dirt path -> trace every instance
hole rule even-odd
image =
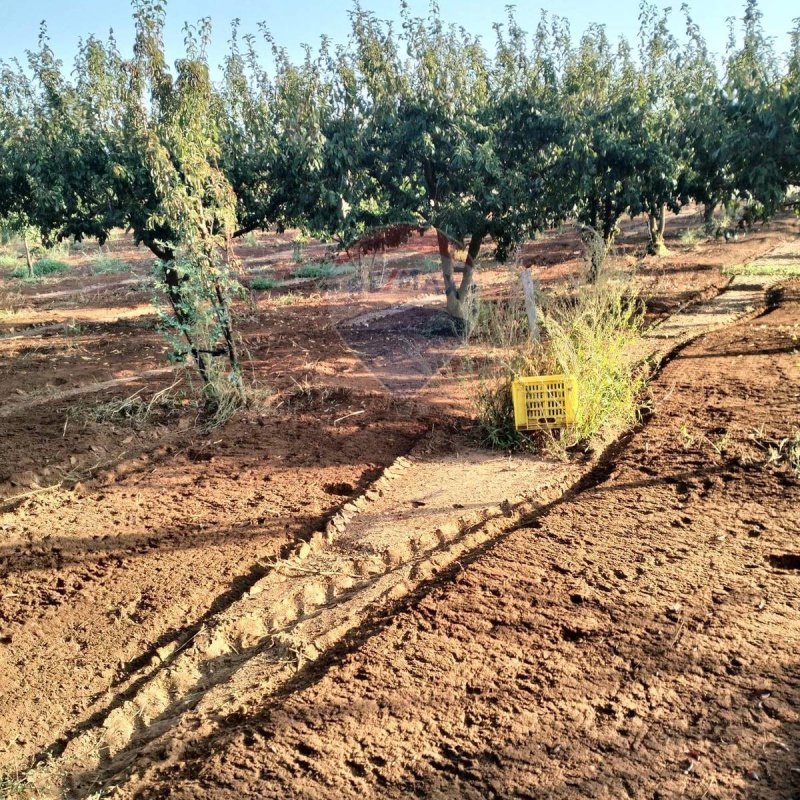
[[[223,610],[263,576],[267,564],[292,543],[310,537],[340,505],[380,467],[407,450],[426,425],[426,419],[410,419],[408,409],[388,407],[382,398],[353,395],[342,400],[328,397],[323,422],[319,410],[295,403],[291,415],[242,415],[215,437],[157,427],[140,433],[122,428],[118,434],[125,457],[86,484],[35,495],[0,517],[0,713],[4,726],[0,747],[0,772],[14,771],[25,758],[53,745],[67,732],[86,723],[144,669],[145,673],[158,661],[159,648],[175,648],[193,638],[208,617]],[[32,425],[46,421],[54,439],[60,443],[64,416],[40,417]],[[332,421],[347,414],[354,401],[364,412],[335,426]],[[97,461],[105,457],[100,447],[86,455]]]
[[[712,301],[698,305],[692,304],[656,325],[644,335],[646,339],[665,339],[697,335],[711,329],[730,324],[743,315],[759,307],[762,301],[764,291],[779,283],[782,278],[778,275],[754,275],[735,275],[725,290]],[[795,241],[790,241],[777,247],[749,262],[747,266],[755,270],[764,267],[768,268],[776,263],[800,264],[800,245]]]
[[[343,647],[298,674],[285,694],[266,706],[258,700],[172,744],[165,767],[141,762],[119,796],[195,798],[284,797],[622,797],[789,798],[800,788],[800,573],[800,483],[782,466],[764,466],[765,454],[751,436],[779,439],[800,426],[799,294],[795,287],[780,306],[757,320],[712,333],[684,349],[664,370],[655,385],[655,413],[617,460],[595,471],[593,485],[433,580],[377,623],[360,628]]]

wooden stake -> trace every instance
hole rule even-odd
[[[526,311],[528,319],[531,338],[534,342],[538,342],[540,338],[537,316],[536,301],[536,296],[539,286],[539,281],[533,278],[529,269],[524,269],[521,274],[521,278],[525,300]]]

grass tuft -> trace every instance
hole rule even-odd
[[[69,264],[63,261],[56,259],[47,257],[38,260],[33,265],[33,276],[36,278],[62,273],[70,269]],[[16,268],[16,269],[10,273],[10,277],[20,279],[28,278],[28,270],[26,266]]]
[[[313,299],[319,295],[309,295],[307,296],[297,292],[288,291],[274,296],[269,299],[269,305],[280,307],[299,304],[308,299],[309,300]]]
[[[698,227],[689,227],[682,232],[679,237],[681,244],[688,246],[695,246],[708,239],[708,234],[702,225]]]
[[[732,275],[755,276],[800,277],[800,264],[797,259],[788,259],[785,261],[777,260],[773,261],[759,260],[749,263],[727,267],[723,270],[725,274]]]
[[[128,271],[131,267],[127,262],[119,258],[114,257],[102,252],[98,252],[91,256],[90,261],[90,270],[92,274],[97,274]]]
[[[20,797],[26,794],[29,788],[27,781],[13,776],[4,776],[0,775],[0,800],[5,800],[8,798]]]
[[[111,423],[128,426],[138,430],[142,429],[153,414],[162,419],[170,417],[184,410],[190,401],[186,399],[176,390],[180,383],[180,379],[169,386],[157,392],[149,399],[142,396],[143,388],[131,395],[86,407],[74,407],[68,411],[70,418],[82,423]]]
[[[341,265],[337,265],[326,262],[321,262],[323,263],[300,265],[293,272],[293,277],[298,278],[322,278],[337,277],[354,273],[356,269],[351,265],[347,264]]]
[[[626,284],[604,281],[576,288],[561,295],[546,295],[539,298],[541,338],[537,343],[529,340],[523,298],[514,296],[479,313],[473,329],[494,354],[494,362],[489,376],[484,378],[477,396],[478,421],[486,444],[507,451],[541,446],[548,436],[533,437],[515,430],[511,397],[511,382],[518,377],[554,374],[570,374],[576,381],[577,406],[575,424],[560,437],[562,447],[586,443],[597,436],[615,432],[638,420],[645,378],[634,369],[630,353],[642,324],[642,306]]]
[[[767,437],[763,429],[754,432],[751,437],[758,447],[765,451],[767,456],[765,464],[783,465],[789,468],[793,475],[800,480],[800,430],[794,430],[791,435],[781,438]]]
[[[253,279],[250,284],[250,288],[257,291],[268,290],[279,288],[282,284],[282,282],[271,276],[260,276]]]

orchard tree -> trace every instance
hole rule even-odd
[[[320,229],[318,217],[324,211],[341,205],[339,195],[333,196],[326,180],[325,165],[329,131],[327,124],[333,114],[331,76],[326,68],[330,54],[326,39],[316,59],[308,47],[303,63],[293,64],[286,51],[275,43],[269,31],[261,25],[261,39],[268,49],[270,62],[265,66],[259,53],[257,36],[246,35],[241,43],[238,33],[238,23],[234,23],[229,50],[224,66],[224,76],[218,109],[222,168],[237,197],[238,235],[257,229],[276,228],[279,232],[292,225]]]
[[[40,245],[43,237],[50,242],[60,229],[66,207],[75,201],[69,190],[71,168],[80,167],[78,140],[79,133],[72,122],[76,95],[61,77],[61,64],[55,58],[49,46],[46,30],[42,25],[37,49],[28,53],[27,70],[16,61],[0,65],[0,219],[5,233],[19,236],[23,241],[29,277],[34,275],[31,247]]]
[[[219,164],[221,156],[215,110],[217,99],[212,87],[205,50],[210,36],[210,23],[204,19],[197,28],[186,27],[186,57],[177,62],[174,77],[166,66],[163,48],[164,8],[157,0],[135,0],[136,35],[133,60],[123,63],[118,148],[119,162],[114,165],[118,198],[128,200],[124,207],[137,239],[144,242],[159,257],[159,267],[174,315],[173,326],[184,339],[200,373],[207,399],[212,408],[229,397],[244,399],[238,358],[229,307],[239,286],[231,274],[231,240],[236,228],[236,197]],[[219,368],[218,355],[227,358],[227,370]]]
[[[359,184],[377,189],[370,203],[353,204],[349,215],[367,214],[386,223],[414,223],[436,229],[448,313],[457,319],[465,320],[477,256],[485,236],[495,240],[499,257],[503,259],[523,236],[544,223],[545,215],[540,198],[548,148],[552,148],[551,124],[534,90],[546,77],[523,74],[513,77],[524,62],[514,62],[510,47],[501,38],[497,62],[491,61],[479,40],[460,27],[444,25],[434,4],[427,18],[413,17],[403,3],[401,32],[395,35],[392,28],[356,6],[352,16],[354,57],[339,63],[353,83],[352,97],[360,98],[359,116],[364,120],[358,149],[362,162],[345,168],[363,176]],[[463,251],[463,262],[456,268],[456,254]],[[511,38],[521,33],[512,25]]]
[[[20,79],[20,72],[5,65],[0,70],[0,219],[4,239],[20,233],[25,241],[29,275],[33,275],[33,266],[29,248],[27,232],[29,225],[26,213],[31,187],[26,175],[23,156],[26,139],[26,121],[23,113],[26,106],[24,95],[28,85]]]
[[[639,23],[640,71],[637,94],[642,105],[643,151],[636,159],[645,167],[638,175],[639,194],[638,207],[634,206],[631,211],[643,210],[647,215],[649,237],[648,252],[661,256],[667,252],[664,240],[666,210],[678,213],[681,206],[680,180],[686,169],[686,160],[680,99],[688,87],[683,84],[690,78],[682,66],[677,42],[669,29],[669,9],[661,12],[649,0],[644,0],[640,6]]]
[[[724,144],[727,150],[734,189],[739,197],[756,201],[765,217],[774,213],[784,200],[791,176],[791,165],[787,163],[787,155],[791,150],[794,137],[778,70],[778,62],[772,43],[763,31],[762,14],[755,0],[747,0],[742,21],[742,40],[738,43],[733,20],[730,29],[725,74],[722,87],[724,107],[728,119],[727,134]]]
[[[492,232],[498,255],[502,260],[525,238],[558,224],[570,214],[569,199],[556,177],[555,170],[564,151],[568,129],[562,108],[564,72],[571,48],[570,30],[566,19],[543,12],[535,32],[530,40],[509,10],[506,26],[496,25],[496,54],[491,76],[491,97],[494,149],[498,161],[503,167],[503,184],[492,191],[502,194],[502,202],[497,204],[497,217]]]
[[[684,203],[690,200],[703,204],[703,218],[706,232],[713,232],[714,212],[719,205],[729,202],[733,191],[728,149],[726,143],[730,135],[728,128],[729,121],[724,107],[717,66],[697,25],[684,4],[685,40],[680,57],[681,83],[676,99],[679,116],[683,150],[687,155],[680,181],[680,195]]]
[[[383,190],[377,199],[386,223],[413,221],[436,229],[448,311],[456,319],[465,319],[467,298],[472,285],[474,264],[487,229],[486,184],[493,186],[500,166],[495,164],[489,122],[489,91],[487,56],[478,40],[462,29],[444,26],[434,6],[428,20],[412,17],[404,5],[401,33],[395,37],[390,26],[384,26],[370,13],[357,9],[352,16],[357,85],[365,98],[365,168]],[[453,249],[466,250],[460,282],[456,280]]]
[[[791,33],[791,44],[786,75],[781,86],[781,96],[785,111],[787,139],[785,150],[785,156],[787,179],[795,187],[800,186],[800,16],[794,22],[794,27]],[[800,215],[800,203],[795,208]]]
[[[595,243],[591,250],[590,280],[596,280],[604,259],[618,232],[618,222],[623,215],[639,210],[640,198],[638,182],[640,174],[647,166],[643,161],[646,145],[639,76],[629,48],[623,40],[615,49],[610,43],[602,26],[591,26],[583,35],[578,47],[571,52],[566,65],[562,106],[565,114],[566,132],[562,154],[553,177],[568,192],[573,212],[579,223],[589,228]]]
[[[98,51],[91,38],[80,50],[73,69],[77,77],[74,84],[65,77],[62,63],[54,57],[44,24],[40,31],[37,49],[27,53],[27,69],[15,62],[3,65],[2,76],[4,115],[4,127],[12,132],[4,141],[3,172],[10,175],[9,195],[4,188],[3,212],[7,218],[12,215],[20,224],[37,230],[47,244],[71,236],[94,236],[103,241],[109,225],[119,221],[119,214],[112,210],[116,205],[105,180],[108,160],[102,129],[90,115],[85,81],[97,70],[93,60]]]
[[[13,96],[19,121],[11,146],[11,169],[3,168],[0,181],[20,190],[9,202],[4,187],[4,215],[12,213],[40,229],[46,241],[91,236],[104,243],[113,227],[131,228],[136,242],[145,244],[159,258],[157,270],[173,312],[170,323],[186,343],[176,349],[177,358],[191,357],[197,366],[209,406],[242,395],[240,372],[229,308],[238,286],[232,277],[230,239],[236,227],[236,198],[219,165],[221,156],[215,109],[218,102],[210,79],[205,50],[210,30],[207,21],[186,30],[186,57],[177,62],[174,76],[167,67],[163,49],[164,5],[157,0],[134,0],[135,37],[133,58],[123,60],[112,37],[106,44],[91,36],[81,46],[70,82],[50,49],[44,28],[36,51],[28,54],[28,70],[3,69],[3,98]],[[226,357],[227,369],[219,367],[218,356]]]

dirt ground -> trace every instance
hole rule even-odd
[[[331,514],[428,430],[472,426],[471,384],[458,378],[430,384],[460,345],[429,298],[439,279],[424,262],[435,255],[435,241],[426,235],[381,265],[384,287],[371,293],[354,290],[351,276],[256,292],[236,310],[253,380],[273,393],[265,408],[248,411],[209,433],[200,428],[183,375],[171,367],[146,278],[152,258],[117,237],[107,250],[130,265],[126,272],[93,274],[89,249],[69,253],[72,272],[33,282],[0,281],[0,659],[0,720],[0,773],[17,771],[93,718],[99,703],[168,646],[180,646],[196,634],[205,619],[242,596],[263,573],[267,562],[324,527]],[[688,244],[679,237],[697,221],[683,216],[670,221],[668,240],[673,255],[661,260],[642,258],[646,234],[639,222],[626,223],[617,253],[608,268],[633,271],[654,319],[715,291],[727,281],[721,267],[745,261],[797,233],[797,222],[783,218],[735,244]],[[543,283],[564,279],[582,267],[568,231],[532,242],[521,253],[523,263],[533,263]],[[239,248],[246,275],[264,272],[290,280],[296,267],[291,235],[265,237]],[[148,400],[177,381],[174,404],[139,421],[103,416],[110,406],[136,394]],[[509,271],[489,265],[479,280],[487,293],[508,279]],[[761,414],[761,405],[747,401],[746,413]],[[698,414],[708,403],[695,397]],[[348,324],[367,317],[367,325]]]
[[[141,798],[340,797],[766,798],[786,800],[800,793],[800,561],[800,484],[782,464],[765,466],[765,452],[756,440],[780,439],[800,424],[798,337],[800,333],[800,292],[795,284],[777,307],[756,320],[712,334],[687,347],[665,367],[654,386],[654,414],[594,472],[588,486],[419,590],[400,610],[393,609],[298,678],[283,697],[223,721],[215,735],[190,743],[184,763],[161,773],[153,766],[121,790],[120,796]]]

